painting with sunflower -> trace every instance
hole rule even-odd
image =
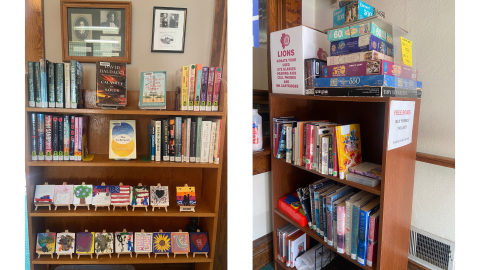
[[[171,233],[167,232],[160,232],[156,233],[153,233],[153,252],[156,253],[171,253],[172,251]]]

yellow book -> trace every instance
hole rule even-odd
[[[186,111],[188,110],[189,92],[189,66],[183,66],[182,68],[182,72],[181,91],[181,109],[182,111]]]
[[[338,161],[339,175],[340,179],[345,179],[345,177],[348,172],[348,168],[355,166],[362,163],[361,143],[360,128],[360,124],[354,124],[350,125],[336,126],[336,131],[337,151]]]
[[[109,137],[109,159],[117,159],[121,160],[136,159],[136,135],[135,120],[110,120]]]

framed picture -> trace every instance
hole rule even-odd
[[[151,52],[170,52],[183,53],[185,44],[186,21],[187,17],[187,8],[158,7],[154,7],[153,12],[152,41]]]
[[[72,60],[76,60],[80,62],[94,62],[101,61],[131,63],[131,37],[132,3],[125,1],[87,1],[61,0],[61,21],[62,43],[62,58],[64,62]]]

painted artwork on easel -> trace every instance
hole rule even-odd
[[[189,237],[189,233],[187,232],[173,232],[171,233],[172,243],[172,252],[190,252]]]
[[[209,247],[208,236],[207,232],[190,232],[190,252],[208,252],[210,251]]]
[[[150,201],[152,206],[169,206],[169,201],[168,186],[150,186]]]
[[[113,253],[113,233],[95,233],[95,240],[94,244],[95,248],[95,253],[105,253],[103,254]]]
[[[56,253],[61,254],[70,254],[74,253],[75,247],[74,242],[75,244],[75,233],[57,233],[56,248]]]
[[[110,187],[111,186],[93,186],[93,192],[92,205],[110,205],[111,198]]]
[[[55,190],[54,188],[55,193],[54,198],[54,204],[72,204],[73,202],[73,185],[55,185]]]
[[[115,252],[118,253],[129,252],[133,252],[133,232],[116,232],[115,235]]]
[[[73,204],[92,204],[92,194],[93,189],[92,185],[74,185],[73,192]]]
[[[152,252],[152,233],[135,233],[135,252]]]
[[[77,233],[76,242],[76,253],[78,253],[89,254],[94,252],[94,233],[92,232],[79,232]]]
[[[196,205],[195,188],[196,187],[176,187],[176,196],[177,204],[180,206],[194,206]]]
[[[37,233],[36,252],[40,254],[50,254],[54,252],[56,239],[56,233],[51,232],[47,232],[45,233]]]
[[[148,206],[149,204],[149,193],[148,186],[131,186],[130,197],[131,206],[144,205]]]
[[[129,205],[130,203],[130,186],[128,185],[114,185],[110,187],[111,195],[111,204],[114,205]]]
[[[171,238],[171,233],[167,232],[156,232],[154,233],[153,234],[153,252],[156,253],[171,253],[172,251]]]
[[[54,196],[55,190],[55,186],[53,185],[36,185],[34,200],[35,203],[53,203]]]

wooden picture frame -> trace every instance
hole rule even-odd
[[[61,20],[62,52],[62,61],[67,62],[72,60],[76,60],[83,63],[94,63],[99,61],[131,63],[131,42],[132,20],[132,2],[128,1],[90,1],[68,0],[61,0],[60,4]],[[114,20],[109,25],[118,25],[118,28],[113,30],[99,30],[100,27],[111,27],[105,25],[109,21],[102,22],[102,18],[106,17],[110,18],[112,12]],[[73,35],[73,29],[72,24],[74,16],[80,27],[89,24],[91,26],[85,26],[87,29],[80,33],[80,30]],[[101,50],[110,50],[111,56],[100,56],[95,54],[104,54],[109,52],[101,52]],[[72,13],[69,20],[69,8],[71,13],[75,9],[86,14]],[[77,56],[69,51],[75,47]],[[92,40],[92,42],[84,42],[84,40]],[[100,26],[92,26],[97,23]],[[94,39],[94,35],[99,39]],[[110,9],[117,9],[113,11]]]
[[[185,47],[186,28],[187,18],[187,8],[163,7],[153,6],[152,35],[151,52],[184,53]],[[178,40],[181,35],[182,41]]]

